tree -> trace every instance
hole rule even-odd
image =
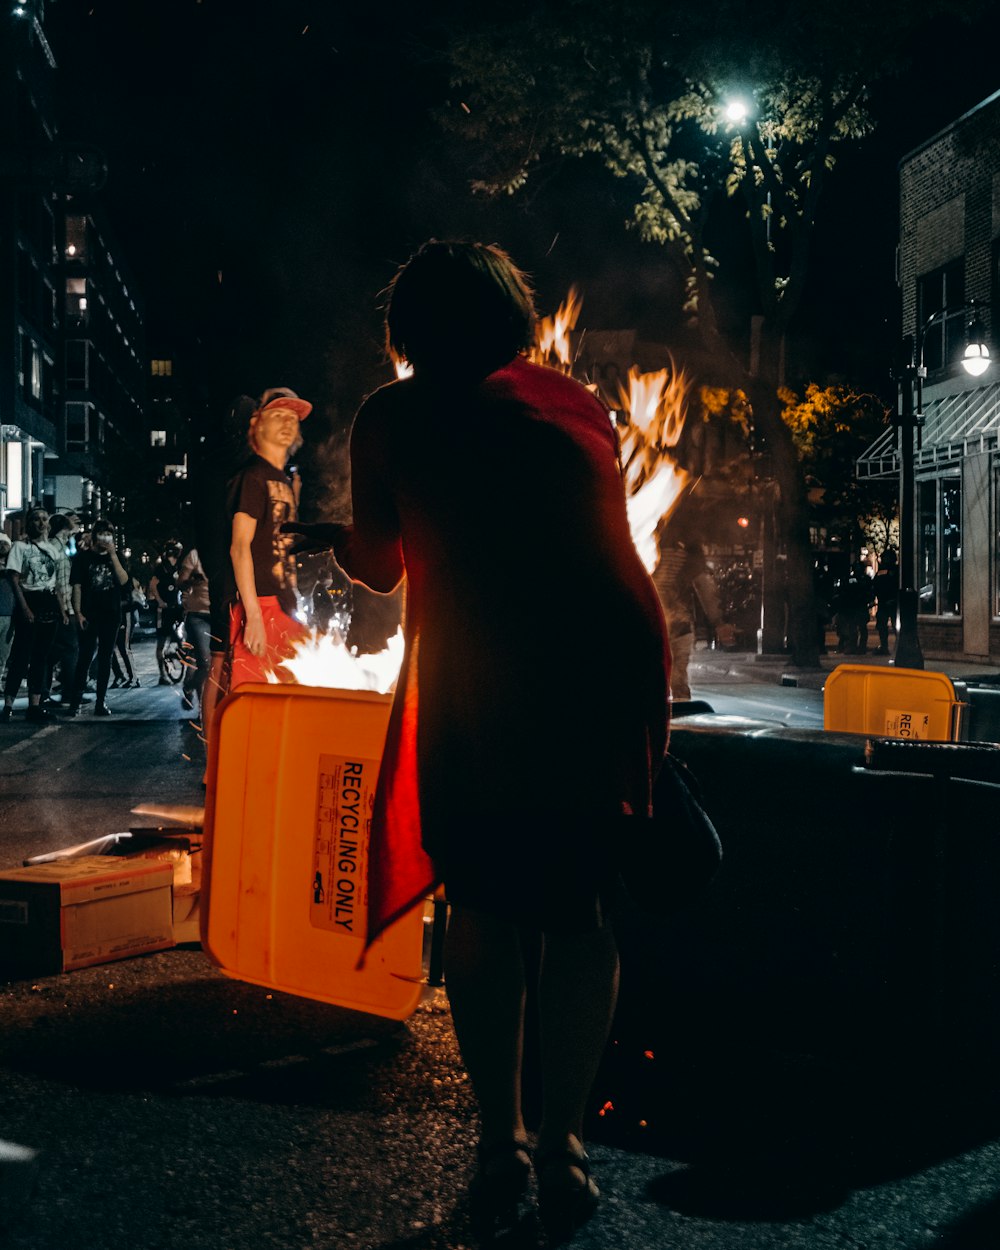
[[[787,554],[787,597],[798,618],[789,623],[797,662],[818,663],[813,629],[805,483],[778,395],[785,332],[800,306],[810,266],[810,244],[820,198],[842,145],[860,140],[871,128],[865,84],[893,67],[891,51],[914,24],[948,8],[941,0],[929,0],[917,10],[894,0],[878,6],[847,0],[835,9],[801,0],[763,0],[753,7],[727,0],[707,7],[629,0],[610,13],[598,0],[560,0],[560,4],[529,4],[518,17],[457,34],[450,45],[454,103],[443,119],[478,146],[474,189],[490,194],[515,193],[553,156],[593,157],[627,188],[632,228],[667,250],[685,285],[690,323],[722,384],[744,388],[750,399],[758,442],[767,446],[776,484],[778,526]],[[718,263],[708,247],[709,229],[724,199],[741,196],[756,282],[757,332],[748,360],[721,331],[712,293]]]
[[[891,417],[879,396],[856,392],[844,385],[823,387],[811,382],[802,397],[784,388],[778,394],[784,405],[782,416],[791,433],[804,475],[812,518],[829,533],[838,534],[847,548],[866,542],[880,555],[888,543],[897,508],[896,485],[883,482],[859,482],[853,470],[858,457],[881,435]]]

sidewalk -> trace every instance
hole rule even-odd
[[[892,656],[876,656],[870,651],[862,656],[840,654],[834,651],[836,636],[831,634],[828,640],[828,652],[820,657],[820,667],[813,669],[795,666],[788,654],[758,655],[754,653],[706,649],[696,649],[691,657],[689,671],[693,683],[716,683],[728,680],[822,690],[830,671],[842,664],[861,665],[885,668],[892,667]],[[936,659],[925,656],[925,670],[945,673],[954,681],[1000,683],[1000,669],[996,664],[947,659]]]
[[[197,709],[187,713],[181,703],[181,685],[158,685],[159,674],[156,658],[156,638],[150,634],[133,638],[132,651],[136,674],[141,682],[140,688],[108,689],[107,702],[113,716],[107,719],[93,717],[95,695],[89,694],[76,718],[63,713],[58,702],[53,705],[54,724],[72,726],[94,723],[106,726],[110,720],[156,720],[163,721],[182,720],[199,721]],[[28,703],[26,687],[23,683],[14,705],[15,722],[23,722]]]

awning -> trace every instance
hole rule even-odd
[[[1000,438],[1000,385],[996,383],[928,402],[925,406],[921,445],[915,452],[916,470],[960,462],[967,455],[997,449]],[[856,463],[856,475],[861,481],[897,477],[900,470],[896,427],[888,427]]]

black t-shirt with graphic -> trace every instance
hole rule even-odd
[[[230,492],[230,514],[243,513],[254,518],[257,523],[251,547],[257,597],[276,596],[283,610],[291,614],[297,606],[296,589],[296,563],[289,551],[295,537],[280,532],[281,524],[297,520],[296,498],[293,476],[287,471],[276,468],[260,456],[254,456],[233,481]]]
[[[85,618],[119,618],[121,611],[121,590],[110,555],[99,553],[91,548],[77,553],[73,558],[70,575],[70,584],[81,586],[81,612]]]

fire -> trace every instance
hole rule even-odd
[[[407,378],[413,376],[413,367],[405,360],[401,359],[397,359],[394,364],[397,380]]]
[[[683,370],[670,367],[644,374],[633,366],[629,373],[628,391],[621,389],[621,400],[629,419],[622,432],[621,445],[629,524],[635,546],[647,570],[652,572],[658,560],[656,532],[660,524],[673,510],[690,481],[690,475],[676,463],[671,454],[679,442],[686,415],[686,400],[691,385]]]
[[[574,285],[553,317],[541,318],[536,327],[536,346],[529,350],[529,359],[534,363],[558,368],[565,373],[570,373],[572,368],[570,333],[576,326],[582,304],[582,298]]]
[[[644,374],[634,366],[629,370],[628,389],[621,388],[621,404],[628,418],[622,432],[622,459],[627,499],[628,518],[634,544],[647,570],[652,572],[658,560],[656,533],[662,521],[672,512],[690,481],[690,475],[674,461],[673,453],[679,441],[686,416],[686,399],[692,383],[671,361],[670,367]],[[531,362],[556,368],[567,374],[572,372],[570,333],[576,326],[583,299],[574,285],[554,316],[540,319],[536,328],[536,344],[528,353]]]
[[[280,666],[297,684],[341,689],[368,690],[386,693],[393,691],[402,661],[404,642],[402,630],[398,629],[383,651],[372,654],[357,655],[356,650],[349,650],[339,633],[328,634],[313,628],[296,646],[294,654]],[[276,684],[282,679],[275,673],[270,673],[267,679]]]

